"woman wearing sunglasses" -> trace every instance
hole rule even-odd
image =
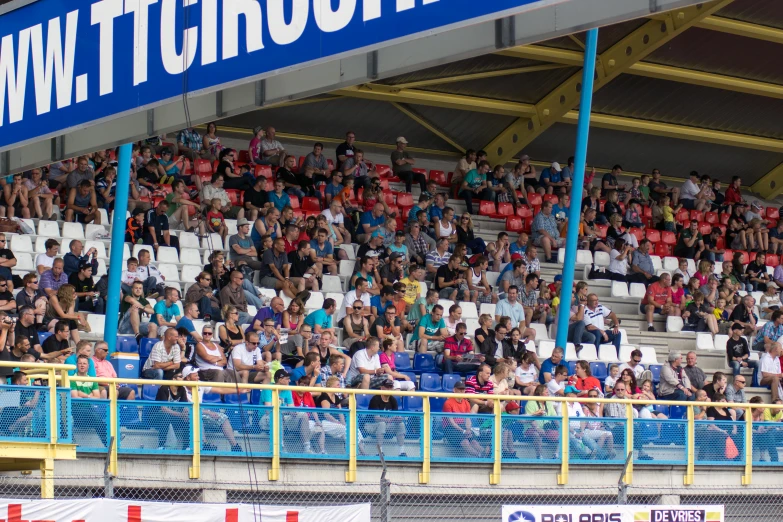
[[[202,340],[196,344],[196,363],[199,369],[200,380],[211,382],[222,382],[227,381],[224,374],[224,370],[227,364],[227,360],[222,348],[218,343],[214,341],[214,329],[210,326],[204,326],[202,329]]]

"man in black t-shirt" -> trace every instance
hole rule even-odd
[[[97,295],[92,277],[92,267],[91,263],[81,262],[78,271],[71,274],[67,282],[75,287],[75,294],[77,298],[77,311],[86,312],[92,312],[98,314],[104,314],[105,310],[105,303],[104,299]]]
[[[243,204],[246,212],[246,216],[249,221],[253,222],[259,217],[259,213],[265,206],[268,202],[268,196],[265,188],[266,182],[266,178],[262,176],[259,176],[252,187],[244,192],[243,200]]]
[[[363,257],[376,257],[384,260],[389,256],[383,244],[383,239],[378,231],[376,230],[367,242],[362,244],[359,248],[356,255],[357,259],[361,259]]]
[[[69,340],[70,335],[69,320],[59,320],[55,326],[55,333],[47,338],[44,342],[42,347],[43,353],[41,358],[48,362],[57,362],[62,363],[68,355],[72,353]]]
[[[0,275],[0,311],[4,311],[9,314],[15,314],[17,309],[16,301],[12,293],[8,288],[12,286],[10,280],[7,280],[5,276]]]
[[[731,330],[731,336],[728,340],[726,346],[728,362],[732,369],[735,377],[740,374],[741,368],[752,368],[754,369],[758,367],[758,363],[749,359],[750,352],[747,340],[742,336],[743,332],[743,325],[733,324]]]
[[[15,342],[18,342],[22,338],[28,338],[32,350],[36,351],[38,358],[43,353],[38,336],[38,330],[34,323],[35,321],[35,314],[33,308],[23,307],[19,312],[19,318],[14,329]]]
[[[0,233],[0,275],[4,276],[11,282],[13,277],[12,275],[11,268],[16,265],[16,259],[11,250],[7,248],[9,242],[4,233]],[[13,285],[9,285],[9,290],[13,290]]]
[[[285,187],[285,192],[292,196],[298,197],[301,203],[302,198],[306,195],[301,185],[299,177],[293,172],[296,162],[296,158],[293,156],[288,156],[285,161],[283,166],[278,169],[276,173],[276,180],[282,180]]]
[[[406,429],[405,424],[399,416],[383,415],[376,415],[372,417],[373,422],[369,422],[364,426],[364,430],[367,434],[374,435],[376,440],[380,441],[384,440],[386,433],[389,432],[395,433],[398,445],[399,456],[403,457],[407,456],[404,448]],[[394,396],[388,395],[376,395],[370,401],[368,409],[376,411],[398,411],[398,404]],[[392,378],[390,378],[381,384],[381,390],[387,391],[391,391],[394,386]]]
[[[465,291],[459,287],[465,284],[465,279],[461,277],[460,265],[463,259],[459,256],[452,256],[447,263],[439,267],[436,272],[435,281],[435,289],[439,291],[440,298],[456,301],[463,298]]]
[[[698,229],[699,224],[698,220],[691,220],[689,228],[685,228],[681,231],[676,245],[674,249],[674,256],[679,257],[698,260],[704,248],[703,238]]]
[[[396,342],[396,347],[395,351],[404,351],[404,342],[400,330],[401,323],[395,306],[392,304],[387,306],[383,314],[379,315],[371,327],[370,334],[376,336],[383,341],[388,338],[393,338]]]
[[[335,170],[340,171],[343,163],[350,158],[351,160],[355,155],[354,145],[355,139],[355,134],[350,131],[346,133],[346,141],[338,146],[336,150],[336,163]]]
[[[304,288],[313,291],[319,291],[319,282],[317,278],[321,275],[310,255],[310,245],[308,241],[303,240],[298,242],[296,250],[288,253],[287,257],[290,264],[289,273],[289,278],[295,285],[299,285],[302,280],[304,280]]]
[[[179,245],[178,238],[169,232],[169,221],[166,212],[169,206],[168,202],[164,200],[159,202],[156,208],[148,210],[145,215],[143,240],[144,244],[151,245],[157,251],[158,246],[167,246],[176,248],[179,253]]]

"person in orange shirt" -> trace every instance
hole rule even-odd
[[[462,414],[462,416],[447,416],[443,418],[443,427],[445,435],[445,439],[455,446],[458,440],[460,448],[468,455],[475,457],[489,457],[491,450],[491,446],[483,447],[476,438],[472,429],[470,417],[471,405],[467,399],[451,397],[445,401],[442,412],[447,413],[453,413]],[[464,381],[459,381],[454,386],[454,393],[460,394],[465,392],[466,387]]]

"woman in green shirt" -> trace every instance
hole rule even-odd
[[[529,428],[524,432],[527,438],[532,440],[537,459],[542,459],[542,450],[545,443],[548,450],[552,450],[554,445],[554,453],[551,459],[557,459],[557,444],[559,437],[558,423],[550,419],[545,420],[536,420],[529,422]],[[557,417],[553,402],[529,400],[526,404],[525,409],[525,415],[533,417]],[[535,397],[548,397],[549,393],[545,385],[537,386],[533,395]]]
[[[75,399],[82,399],[72,401],[73,416],[75,428],[88,429],[94,429],[103,446],[107,447],[107,428],[106,419],[96,414],[95,401],[83,399],[100,399],[100,395],[98,383],[94,382],[79,381],[79,377],[87,377],[89,368],[89,358],[85,355],[79,355],[76,362],[77,368],[77,373],[70,381],[71,397]]]

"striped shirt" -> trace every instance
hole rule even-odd
[[[466,388],[465,393],[470,394],[494,394],[494,384],[491,380],[487,380],[485,383],[481,384],[479,383],[476,375],[473,375],[466,380]]]
[[[149,357],[144,366],[143,370],[147,370],[153,368],[154,363],[167,362],[173,362],[177,364],[181,364],[180,347],[178,344],[174,344],[170,351],[167,351],[165,346],[164,341],[160,341],[154,345],[152,349]]]
[[[584,319],[585,325],[591,325],[596,327],[601,330],[605,330],[604,318],[608,316],[611,312],[611,310],[601,304],[598,304],[594,311],[585,306],[584,313]]]
[[[441,258],[437,250],[434,250],[426,254],[426,264],[428,265],[432,264],[436,268],[447,264],[451,256],[451,255],[447,250]]]

